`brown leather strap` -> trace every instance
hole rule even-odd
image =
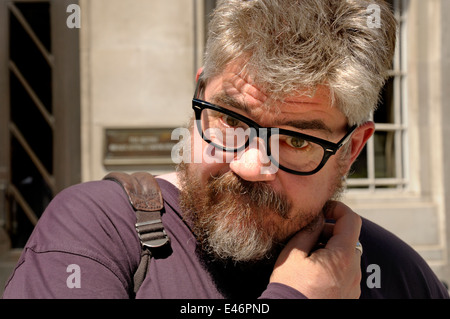
[[[129,198],[131,204],[135,210],[148,211],[160,211],[163,207],[163,198],[158,184],[155,178],[150,173],[144,172],[138,172],[131,174],[120,172],[112,172],[106,175],[104,179],[113,180],[119,183],[123,187]]]
[[[130,203],[136,212],[136,222],[135,227],[139,237],[142,246],[141,259],[139,266],[134,276],[134,293],[138,291],[146,275],[149,263],[154,249],[165,246],[170,240],[165,231],[162,223],[161,212],[164,206],[161,190],[155,178],[150,174],[146,172],[140,172],[129,174],[118,172],[111,172],[103,179],[114,181],[121,185],[128,197]]]

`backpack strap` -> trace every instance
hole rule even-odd
[[[164,206],[161,190],[154,176],[146,172],[139,172],[131,174],[120,172],[112,172],[105,176],[104,179],[114,181],[121,185],[128,197],[129,201],[136,213],[136,222],[135,227],[138,234],[142,249],[140,263],[137,270],[134,275],[134,292],[137,293],[146,275],[150,259],[157,249],[162,247],[171,242],[165,231],[162,223],[161,212]]]

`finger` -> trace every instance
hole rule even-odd
[[[319,239],[319,243],[325,245],[332,236],[334,231],[334,222],[332,223],[325,222],[321,233]]]
[[[317,243],[320,236],[322,232],[324,224],[324,219],[321,213],[312,223],[297,233],[291,238],[283,251],[289,254],[293,252],[297,253],[301,255],[306,258]],[[288,255],[284,256],[287,258]]]
[[[342,203],[338,202],[334,202],[325,213],[326,218],[335,220],[335,224],[333,230],[333,234],[327,244],[327,248],[334,248],[338,247],[343,248],[350,248],[354,249],[358,240],[360,232],[361,226],[361,218],[355,213],[347,206]]]

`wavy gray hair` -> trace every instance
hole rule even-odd
[[[395,49],[396,33],[396,21],[388,5],[382,0],[224,0],[219,2],[212,16],[206,48],[203,81],[219,75],[230,62],[244,58],[245,63],[243,70],[250,72],[254,81],[270,94],[272,98],[281,99],[302,89],[311,94],[318,85],[327,85],[331,93],[331,103],[339,108],[348,119],[349,125],[360,124],[368,120],[372,111],[376,109],[380,91],[385,82]],[[367,21],[372,13],[368,8],[375,3],[380,9],[381,26],[375,27]]]

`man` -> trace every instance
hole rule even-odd
[[[375,106],[393,56],[395,40],[395,21],[384,1],[268,0],[227,0],[219,3],[211,22],[204,66],[197,74],[197,87],[193,101],[194,117],[178,171],[158,178],[165,202],[162,220],[170,240],[170,253],[152,259],[145,279],[137,293],[133,294],[133,276],[140,259],[139,241],[134,227],[135,214],[120,186],[110,181],[91,182],[72,187],[59,194],[47,208],[23,252],[15,272],[6,287],[4,297],[85,298],[221,298],[225,297],[284,298],[448,298],[447,292],[423,260],[410,247],[380,227],[360,217],[348,207],[338,201],[348,171],[374,130],[374,124],[368,119]],[[372,3],[380,7],[381,19],[380,29],[368,24],[368,8]]]

